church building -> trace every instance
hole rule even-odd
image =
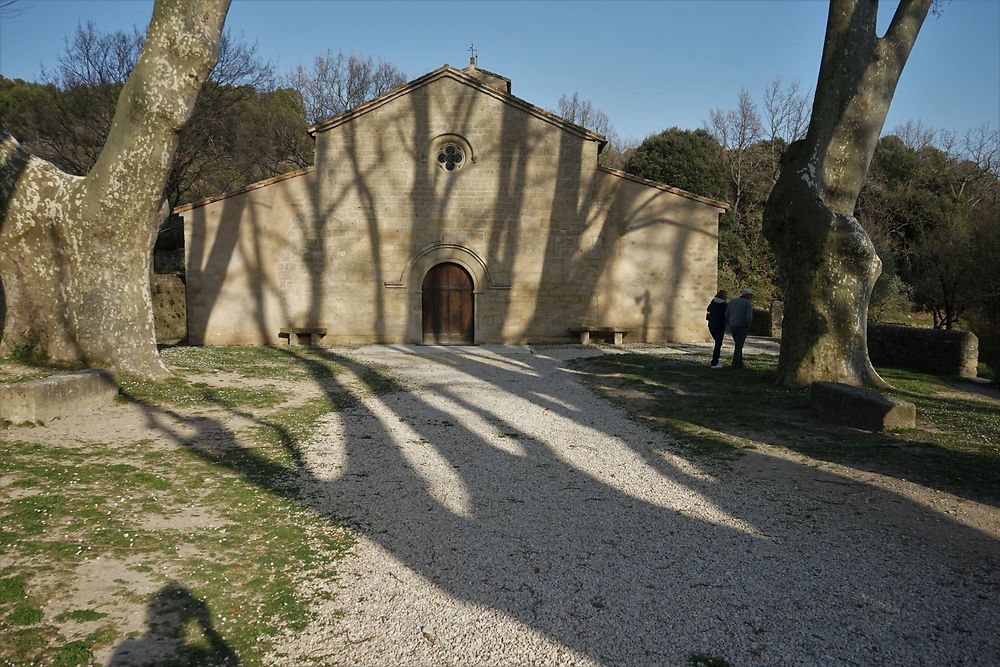
[[[706,341],[705,307],[716,291],[719,216],[727,204],[597,165],[606,138],[511,95],[511,80],[478,67],[474,61],[464,70],[446,65],[384,95],[309,128],[315,140],[315,165],[175,209],[184,221],[189,343],[212,345],[282,345],[303,331],[323,345],[382,343],[482,344],[577,341],[576,327],[605,325],[630,330],[625,342]]]

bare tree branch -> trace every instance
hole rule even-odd
[[[340,114],[369,100],[384,94],[406,83],[406,76],[392,64],[380,59],[376,62],[373,58],[352,54],[346,55],[341,50],[335,54],[329,50],[324,54],[316,57],[310,70],[300,66],[284,78],[283,85],[296,90],[300,95],[301,112],[307,123],[313,124],[325,118]]]

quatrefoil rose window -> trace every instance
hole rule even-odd
[[[446,133],[439,135],[431,140],[423,159],[427,162],[435,165],[443,172],[454,172],[470,167],[478,162],[471,146],[466,138],[456,133]]]
[[[447,143],[442,146],[437,155],[437,161],[440,167],[447,171],[452,171],[463,168],[465,161],[465,157],[464,152],[458,145],[451,143]]]

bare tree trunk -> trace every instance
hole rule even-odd
[[[221,32],[230,0],[157,0],[149,27],[145,47],[119,98],[111,130],[98,161],[85,177],[72,176],[27,153],[4,127],[0,126],[0,275],[6,300],[6,317],[0,333],[0,355],[28,346],[56,361],[77,360],[107,365],[125,372],[153,378],[169,374],[156,349],[149,285],[151,254],[158,226],[166,217],[164,189],[178,142],[179,132],[189,118],[202,85],[216,59]]]
[[[852,215],[902,69],[930,6],[932,0],[902,0],[884,37],[876,37],[877,0],[831,0],[823,56],[807,138],[793,143],[783,157],[779,179],[768,200],[763,228],[777,255],[784,283],[785,311],[777,380],[785,385],[802,385],[818,380],[886,386],[869,361],[866,334],[868,300],[882,266],[870,239]]]

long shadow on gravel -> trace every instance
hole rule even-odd
[[[810,408],[808,388],[787,388],[774,383],[776,360],[772,357],[749,357],[747,370],[710,370],[707,355],[675,357],[627,354],[575,361],[570,366],[583,374],[598,390],[628,410],[703,447],[703,451],[724,455],[738,453],[739,440],[762,442],[796,451],[813,458],[911,481],[998,507],[1000,496],[1000,403],[969,400],[947,394],[955,389],[944,380],[931,374],[893,368],[879,368],[880,372],[894,387],[889,394],[917,405],[918,428],[892,433],[870,433],[837,425],[821,418]]]
[[[186,442],[202,456],[333,520],[344,520],[425,579],[458,600],[494,610],[598,662],[609,664],[682,664],[693,654],[719,655],[734,664],[994,664],[1000,657],[1000,611],[996,579],[1000,558],[996,539],[896,494],[804,465],[754,452],[726,461],[688,455],[685,442],[635,421],[587,389],[557,361],[529,356],[498,358],[451,354],[395,362],[413,390],[357,397],[341,414],[344,441],[311,444],[313,454],[337,450],[344,467],[331,479],[320,479],[307,467],[287,468],[242,449],[235,440],[223,447],[196,437]],[[432,647],[412,628],[413,661],[477,663],[475,626],[439,627]],[[547,661],[527,648],[501,657],[508,662]],[[331,353],[327,357],[370,378],[371,369]],[[151,423],[168,428],[158,408],[149,407]],[[351,391],[324,378],[331,396]],[[218,434],[218,425],[192,424]]]

